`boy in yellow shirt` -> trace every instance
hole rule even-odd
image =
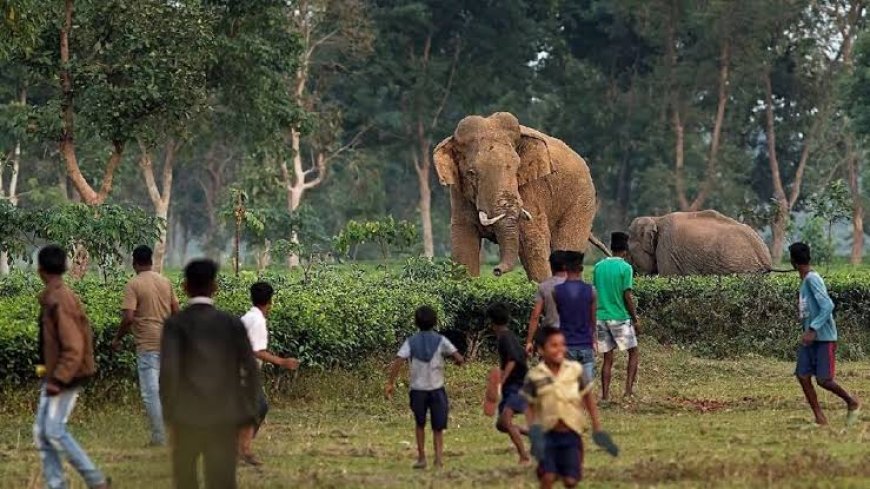
[[[596,403],[591,391],[591,384],[584,383],[583,368],[581,364],[566,359],[567,349],[563,333],[558,328],[544,327],[538,333],[538,352],[543,360],[529,371],[523,389],[523,394],[530,403],[526,416],[531,426],[530,433],[533,454],[540,464],[538,470],[542,489],[550,489],[560,479],[567,488],[575,487],[582,478],[583,446],[581,436],[590,423],[593,430],[593,441],[614,456],[618,455],[618,449],[606,432],[602,431]]]

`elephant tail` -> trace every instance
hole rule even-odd
[[[794,272],[797,270],[791,269],[780,269],[773,268],[766,270],[765,273],[787,273]]]
[[[609,257],[613,256],[611,250],[600,241],[595,235],[590,233],[588,240],[589,242],[601,251],[607,256]]]

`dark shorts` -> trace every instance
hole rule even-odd
[[[580,435],[572,431],[563,432],[552,431],[545,433],[545,459],[540,461],[540,470],[544,473],[555,474],[562,478],[570,478],[578,481],[582,479],[583,444]]]
[[[268,402],[264,390],[261,390],[258,396],[257,403],[257,418],[255,421],[255,435],[259,430],[264,422],[267,414],[269,410]]]
[[[528,406],[526,401],[523,397],[520,392],[522,385],[518,384],[510,384],[502,387],[501,400],[498,406],[498,411],[499,415],[503,412],[505,408],[510,408],[514,413],[518,414],[525,413]]]
[[[830,380],[835,378],[836,354],[837,342],[815,342],[809,345],[803,345],[799,348],[795,374],[799,376],[814,376],[820,380]]]
[[[448,398],[445,389],[441,388],[436,390],[429,391],[415,390],[411,390],[409,395],[410,399],[410,406],[414,416],[417,427],[424,427],[426,423],[427,410],[431,416],[431,426],[433,431],[444,431],[447,427],[449,408]]]

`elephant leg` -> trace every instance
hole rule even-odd
[[[595,215],[595,210],[594,206],[580,202],[571,207],[558,222],[556,228],[552,230],[552,250],[565,250],[586,252],[589,244],[588,240],[590,236]]]
[[[476,227],[472,225],[455,223],[451,225],[451,237],[452,257],[454,261],[466,267],[469,274],[474,277],[480,276],[480,264],[481,238]]]
[[[537,221],[527,222],[520,225],[520,242],[519,257],[527,273],[529,279],[536,282],[540,282],[551,276],[551,271],[549,265],[550,246],[551,236],[550,231],[546,224],[546,219],[541,219]]]

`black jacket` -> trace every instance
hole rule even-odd
[[[257,417],[257,397],[261,388],[259,370],[245,328],[240,319],[206,304],[193,304],[166,320],[162,338],[160,380],[160,394],[164,417],[167,423],[194,426],[241,425],[249,423]]]

